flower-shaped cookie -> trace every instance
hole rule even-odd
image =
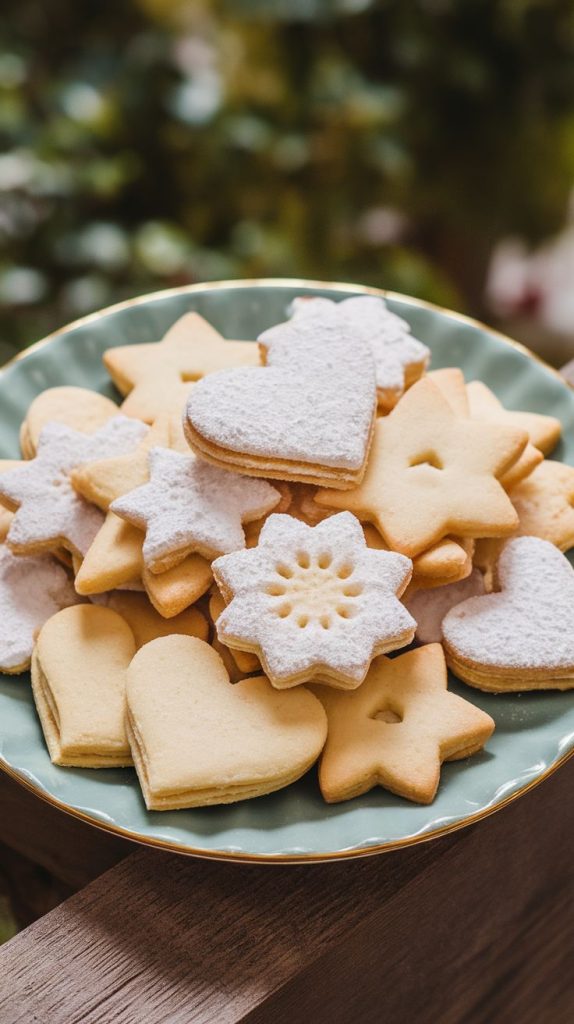
[[[292,320],[297,321],[319,322],[335,309],[339,319],[348,331],[349,338],[363,337],[369,344],[375,361],[377,390],[379,404],[385,409],[392,408],[406,389],[420,377],[430,358],[430,350],[411,335],[409,325],[401,318],[389,310],[382,298],[374,296],[356,296],[336,303],[326,298],[299,298],[292,305]]]
[[[84,556],[103,522],[103,514],[75,492],[70,477],[72,470],[83,463],[128,452],[136,447],[147,430],[142,422],[117,415],[93,434],[85,434],[59,423],[50,423],[41,431],[36,458],[21,463],[0,476],[0,497],[8,507],[16,510],[7,537],[7,543],[16,554],[36,554],[63,546],[74,554]]]
[[[142,551],[144,562],[151,571],[159,573],[176,565],[193,551],[210,558],[241,548],[246,544],[242,523],[258,519],[273,509],[281,500],[280,492],[264,481],[248,478],[207,464],[194,456],[156,447],[149,454],[150,481],[113,502],[110,511],[147,532]]]
[[[411,578],[412,564],[408,558],[395,553],[368,548],[358,519],[344,512],[311,527],[288,515],[272,515],[263,526],[257,547],[221,557],[212,564],[213,572],[228,605],[217,621],[218,638],[228,646],[258,654],[273,685],[283,689],[312,679],[345,689],[354,689],[363,681],[373,656],[398,648],[412,641],[415,623],[398,599]]]
[[[455,673],[466,682],[480,689],[492,691],[547,689],[567,689],[574,686],[574,570],[564,555],[552,544],[536,537],[520,537],[507,542],[499,559],[496,576],[500,592],[469,598],[450,610],[443,620],[442,627],[448,663]]]

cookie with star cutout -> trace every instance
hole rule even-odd
[[[447,673],[444,655],[440,644],[432,644],[408,652],[392,659],[382,655],[375,659],[362,686],[350,693],[337,692],[320,686],[312,686],[327,712],[328,726],[327,742],[320,760],[319,779],[322,795],[327,802],[335,803],[356,797],[377,786],[417,803],[428,804],[433,801],[439,786],[441,763],[469,757],[483,748],[494,729],[494,722],[489,715],[447,689]]]
[[[350,510],[361,519],[374,523],[391,549],[413,557],[450,534],[471,538],[510,535],[516,528],[519,518],[498,479],[520,456],[529,439],[524,430],[481,422],[457,415],[438,387],[430,379],[423,379],[411,387],[390,414],[377,420],[373,442],[364,479],[358,487],[347,491],[319,490],[314,499],[320,506]]]

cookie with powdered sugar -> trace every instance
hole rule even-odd
[[[378,404],[383,412],[394,407],[405,390],[421,377],[430,359],[430,349],[414,337],[407,322],[389,310],[385,301],[382,297],[365,295],[353,297],[337,302],[327,298],[302,297],[295,299],[291,306],[293,321],[320,322],[322,318],[331,314],[333,310],[347,330],[350,344],[354,344],[357,337],[363,338],[370,346],[375,363]]]
[[[62,609],[76,603],[80,600],[66,571],[60,563],[50,556],[24,557],[15,556],[5,544],[0,545],[0,671],[9,674],[20,674],[29,668],[36,635],[47,620]]]
[[[59,423],[50,423],[41,431],[36,457],[0,474],[0,500],[15,513],[5,541],[15,554],[23,555],[47,552],[63,547],[74,555],[84,556],[103,523],[103,514],[73,490],[70,476],[73,469],[82,463],[133,450],[147,430],[142,422],[117,415],[92,434],[85,434]]]
[[[227,606],[217,619],[218,638],[227,646],[256,654],[275,688],[287,688],[311,680],[350,690],[362,684],[373,656],[404,646],[413,639],[415,623],[399,600],[411,577],[411,560],[393,552],[375,550],[367,547],[359,520],[345,512],[311,527],[288,515],[272,515],[263,526],[257,547],[218,558],[211,566]]]
[[[574,687],[574,570],[567,559],[553,544],[535,537],[520,537],[506,543],[498,562],[495,581],[497,592],[467,599],[450,610],[441,623],[448,664],[458,677],[478,689],[497,692],[556,689],[565,690]]]
[[[145,566],[155,574],[174,567],[193,552],[210,558],[245,547],[244,523],[259,519],[278,505],[282,498],[278,490],[265,481],[249,478],[209,465],[196,457],[157,447],[149,452],[149,482],[114,501],[110,507],[114,514],[146,532],[142,550]]]
[[[334,304],[326,309],[320,318],[290,320],[266,331],[258,338],[265,366],[231,369],[212,374],[195,384],[188,401],[184,421],[184,428],[189,445],[199,456],[218,465],[252,476],[346,487],[358,482],[363,474],[371,440],[376,408],[375,365],[370,344],[363,336],[355,335]]]

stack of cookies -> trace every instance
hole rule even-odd
[[[52,762],[87,768],[135,766],[147,808],[158,810],[226,803],[270,793],[295,781],[319,761],[320,792],[329,803],[349,799],[378,785],[417,803],[433,801],[443,761],[469,757],[483,747],[495,727],[491,716],[447,689],[447,666],[469,686],[489,691],[567,689],[574,685],[574,573],[563,553],[574,544],[574,469],[545,459],[560,438],[560,423],[552,417],[505,410],[483,382],[466,382],[459,368],[428,370],[430,351],[378,297],[360,296],[338,302],[318,298],[297,300],[286,321],[263,332],[256,343],[226,340],[197,313],[187,313],[156,343],[112,347],[103,360],[123,399],[121,405],[81,387],[56,387],[37,396],[21,429],[22,460],[0,462],[0,670],[17,675],[31,667],[34,698]]]

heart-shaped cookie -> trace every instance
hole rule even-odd
[[[443,619],[442,628],[448,664],[461,679],[477,688],[494,692],[548,689],[568,689],[574,687],[574,570],[564,555],[550,542],[530,536],[516,538],[505,545],[498,563],[496,577],[499,592],[470,598],[451,609]]]
[[[137,653],[128,670],[128,732],[133,758],[148,809],[161,810],[229,803],[270,793],[295,781],[316,762],[326,740],[326,716],[318,699],[302,687],[282,693],[275,690],[264,676],[249,678],[232,685],[219,655],[206,643],[193,637],[169,636],[149,643]]]
[[[125,728],[125,705],[126,671],[137,647],[133,634],[123,617],[110,608],[84,604],[64,609],[49,619],[40,632],[32,659],[32,682],[34,698],[51,758],[55,764],[90,768],[127,766],[132,764]]]
[[[329,481],[333,487],[347,487],[361,480],[367,459],[376,408],[376,389],[374,361],[368,342],[360,335],[354,335],[347,322],[337,315],[337,305],[333,304],[320,321],[301,319],[283,323],[265,332],[259,339],[265,360],[264,367],[223,370],[201,380],[192,390],[186,407],[185,432],[191,447],[200,455],[218,465],[251,475],[318,483]]]

